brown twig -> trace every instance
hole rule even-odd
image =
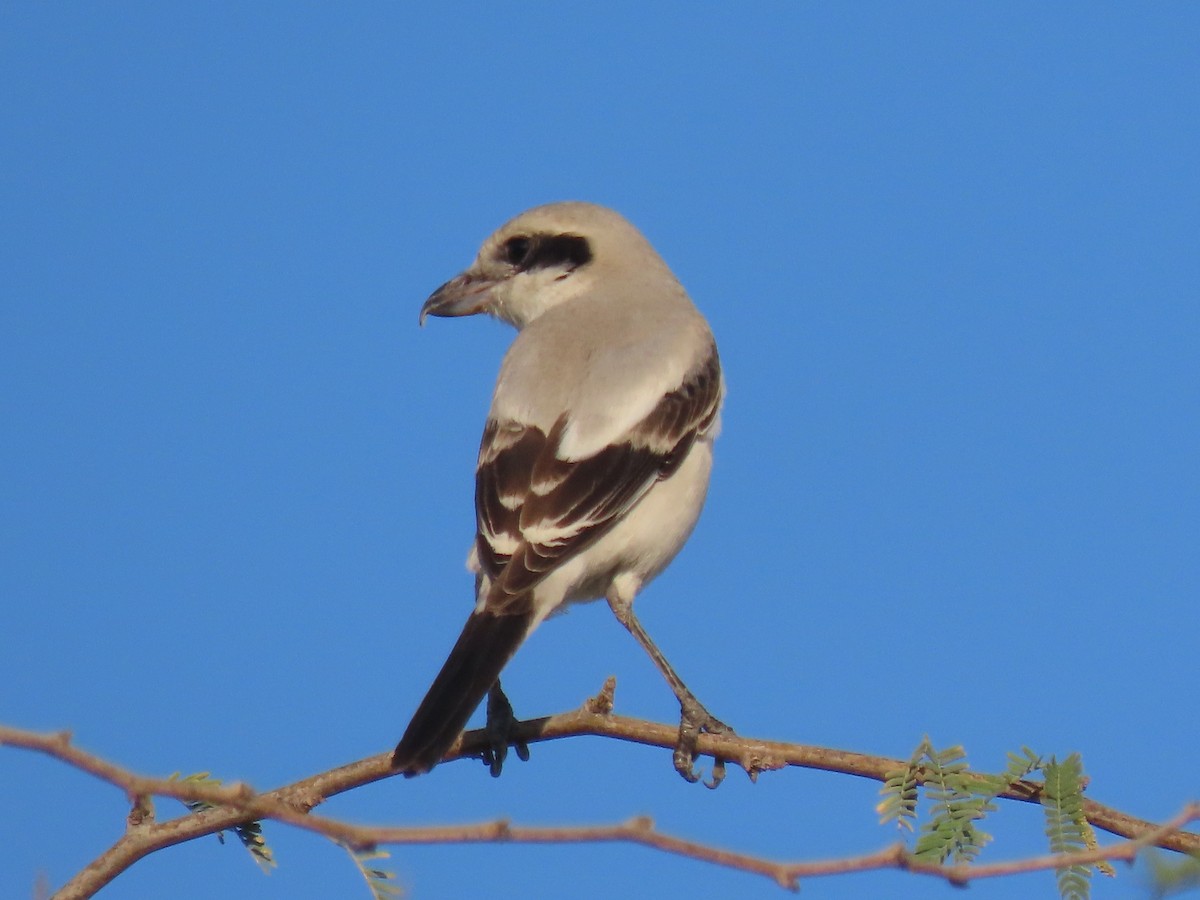
[[[48,754],[123,790],[140,816],[132,817],[126,834],[78,874],[55,896],[64,900],[89,897],[140,859],[160,849],[260,819],[273,819],[364,849],[383,844],[503,841],[540,842],[626,841],[768,877],[784,887],[794,887],[799,878],[881,868],[901,868],[955,882],[1134,856],[1145,845],[1185,852],[1200,853],[1200,835],[1180,828],[1200,816],[1200,805],[1190,804],[1172,821],[1159,826],[1091,801],[1085,801],[1085,814],[1094,827],[1131,839],[1102,849],[1002,863],[944,867],[915,861],[900,844],[869,854],[840,859],[798,863],[782,863],[689,841],[656,831],[649,819],[639,818],[618,825],[535,829],[496,821],[479,825],[402,828],[370,828],[311,814],[311,810],[327,798],[395,774],[390,765],[390,752],[370,757],[259,795],[244,784],[217,785],[140,776],[74,746],[68,733],[44,734],[0,726],[0,743]],[[760,740],[733,735],[699,735],[699,751],[741,766],[753,780],[762,772],[789,766],[818,769],[884,781],[889,773],[907,765],[903,760],[813,746]],[[676,727],[596,711],[594,704],[579,710],[516,724],[512,738],[531,743],[584,735],[610,737],[673,750],[677,739]],[[153,795],[213,804],[214,808],[160,822],[155,821],[148,800]],[[488,741],[483,730],[466,732],[445,760],[479,756]],[[1000,796],[1024,802],[1038,802],[1040,785],[1023,780]]]

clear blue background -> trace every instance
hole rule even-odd
[[[415,322],[424,296],[470,261],[481,238],[524,207],[570,197],[611,204],[640,226],[689,288],[717,334],[730,388],[710,503],[689,546],[638,603],[644,621],[701,699],[742,733],[904,757],[927,732],[939,746],[964,743],[976,768],[999,768],[1008,749],[1082,753],[1095,799],[1158,820],[1199,796],[1200,549],[1200,8],[1193,4],[537,4],[12,4],[0,14],[0,528],[0,722],[36,729],[71,728],[82,746],[144,773],[206,770],[265,789],[392,746],[469,611],[472,467],[492,380],[511,333],[488,320]],[[541,746],[497,781],[469,762],[371,786],[327,804],[326,813],[372,823],[604,823],[648,813],[668,832],[786,860],[871,852],[895,837],[875,823],[875,783],[801,770],[730,779],[715,793],[680,781],[663,751],[584,738]],[[390,865],[418,897],[781,897],[770,882],[629,846],[396,848]],[[39,872],[57,886],[119,837],[127,807],[119,793],[38,755],[0,749],[0,896],[29,896]],[[601,604],[547,623],[510,666],[505,684],[523,716],[572,709],[616,673],[618,711],[672,722],[677,712],[666,686]],[[208,838],[146,858],[104,893],[104,897],[366,897],[344,853],[316,836],[268,825],[280,869],[264,878],[241,850]],[[959,897],[948,885],[893,872],[806,882],[806,897]],[[1040,811],[1007,804],[991,823],[993,861],[1042,851]],[[972,886],[971,897],[1053,896],[1050,874]],[[1140,896],[1139,874],[1125,871],[1096,897]]]

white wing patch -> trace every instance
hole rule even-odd
[[[476,547],[480,565],[493,583],[487,605],[498,611],[520,602],[548,573],[603,535],[661,479],[670,477],[698,437],[715,427],[724,388],[715,346],[709,352],[675,389],[634,406],[643,413],[616,440],[605,443],[588,456],[579,456],[581,429],[572,429],[572,419],[564,414],[548,430],[512,421],[488,421],[480,451],[476,485],[477,532]]]

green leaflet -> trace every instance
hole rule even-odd
[[[1043,768],[1045,783],[1041,798],[1045,814],[1046,832],[1052,853],[1071,853],[1086,849],[1085,837],[1079,822],[1084,819],[1082,805],[1082,763],[1078,753],[1073,753],[1060,763],[1053,756]],[[1077,865],[1055,870],[1062,900],[1088,900],[1092,867]]]
[[[1190,890],[1200,888],[1200,855],[1187,855],[1180,857],[1169,857],[1159,851],[1150,851],[1141,857],[1147,865],[1150,884],[1150,896],[1157,900]]]
[[[345,849],[364,878],[374,900],[392,900],[402,896],[404,892],[395,882],[395,873],[373,865],[376,861],[388,858],[390,854],[382,850],[357,851],[344,844],[338,844]],[[261,823],[256,821],[249,824],[234,826],[234,832],[262,870],[268,874],[277,864],[270,849],[262,835]],[[186,782],[215,785],[221,785],[221,780],[211,777],[209,772],[199,772],[180,778],[179,773],[174,773],[170,779]],[[202,801],[183,801],[184,805],[193,813],[213,808],[213,804]],[[224,832],[217,832],[218,841],[224,843]]]
[[[992,838],[975,824],[995,809],[994,798],[1040,766],[1040,757],[1025,747],[1020,755],[1010,753],[1005,770],[997,776],[970,772],[963,747],[957,745],[938,752],[927,735],[917,747],[905,768],[890,772],[880,792],[883,798],[876,808],[882,824],[893,822],[910,832],[914,830],[921,784],[930,802],[929,819],[922,827],[913,854],[919,860],[938,863],[969,863]]]
[[[373,864],[379,860],[389,858],[390,852],[377,849],[357,851],[346,845],[340,844],[349,854],[365,880],[371,893],[373,900],[391,900],[402,896],[404,892],[395,882],[395,872],[378,868]]]
[[[970,772],[964,749],[957,745],[938,751],[926,735],[903,768],[888,772],[876,809],[882,824],[895,822],[897,827],[914,832],[922,792],[927,800],[928,819],[921,827],[911,854],[917,861],[947,865],[969,865],[992,838],[978,826],[982,819],[997,809],[996,798],[1035,772],[1042,771],[1046,782],[1041,795],[1046,821],[1046,832],[1052,853],[1068,853],[1096,847],[1094,833],[1083,811],[1083,770],[1080,756],[1075,752],[1060,762],[1053,756],[1047,761],[1026,746],[1018,753],[1009,753],[1004,771],[994,774]],[[1115,874],[1111,866],[1103,863],[1065,867],[1055,871],[1062,900],[1088,900],[1093,867],[1107,874]]]
[[[927,736],[918,747],[904,769],[889,772],[880,793],[884,797],[876,807],[876,811],[880,817],[880,824],[886,824],[895,820],[898,827],[913,831],[918,799],[918,785],[917,778],[920,762],[924,756],[928,745]]]
[[[990,839],[990,835],[976,828],[974,823],[988,811],[988,802],[972,796],[966,774],[968,768],[964,749],[959,745],[935,752],[926,737],[925,770],[925,793],[931,801],[930,820],[923,827],[914,849],[914,856],[921,861],[943,863],[949,859],[954,863],[970,863]]]
[[[238,839],[251,855],[264,874],[269,874],[271,869],[277,866],[271,850],[262,834],[261,823],[256,821],[245,825],[234,826],[233,830]],[[189,783],[199,783],[219,786],[222,782],[218,779],[214,778],[207,772],[194,773],[180,778],[177,772],[172,774],[171,779]],[[202,801],[182,801],[189,811],[194,813],[213,808],[212,804]],[[224,843],[224,832],[217,832],[219,842]]]

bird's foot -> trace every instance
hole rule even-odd
[[[516,721],[511,705],[498,682],[489,692],[486,711],[487,717],[485,728],[488,739],[487,745],[483,751],[482,756],[484,762],[493,777],[500,777],[510,744],[515,748],[517,757],[523,761],[529,761],[529,746],[523,741],[513,740],[512,735]]]
[[[704,706],[690,696],[681,701],[681,717],[678,742],[673,755],[674,768],[689,783],[700,781],[702,776],[695,768],[695,762],[699,755],[699,737],[700,733],[717,734],[734,734],[733,729],[710,714]],[[715,756],[710,779],[703,782],[710,790],[718,787],[725,777],[725,760]]]

